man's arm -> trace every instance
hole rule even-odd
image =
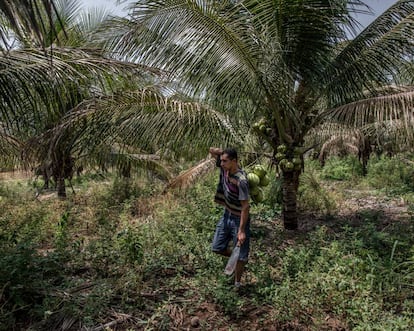
[[[221,148],[211,147],[210,146],[209,153],[214,157],[216,157],[221,155],[223,151]]]
[[[242,207],[240,220],[240,224],[237,237],[240,244],[241,245],[243,244],[246,238],[245,229],[249,216],[249,201],[247,200],[242,200],[240,201]]]
[[[211,147],[210,146],[209,152],[216,160],[216,167],[220,167],[220,155],[222,154],[223,150],[221,148]]]

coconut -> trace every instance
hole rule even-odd
[[[281,153],[285,153],[287,150],[287,146],[283,144],[279,145],[277,148],[277,152]]]
[[[252,187],[258,186],[260,182],[260,177],[255,173],[248,173],[247,176],[248,181],[250,189]]]
[[[277,152],[279,153],[276,153],[275,157],[277,161],[279,161],[287,157],[286,156],[284,153]]]
[[[262,178],[260,178],[260,182],[259,185],[261,186],[265,186],[269,185],[270,181],[270,179],[268,175],[266,175]]]
[[[252,130],[260,131],[260,123],[256,123],[258,122],[254,123],[252,127],[254,129]]]
[[[255,165],[253,169],[253,171],[256,175],[260,177],[260,179],[265,176],[267,172],[266,171],[262,165]]]
[[[264,199],[264,194],[261,188],[258,188],[258,193],[256,195],[252,195],[252,200],[256,203],[262,202]]]
[[[284,158],[280,160],[278,164],[279,164],[280,167],[284,168],[285,164],[289,161],[285,158]]]
[[[259,187],[257,186],[249,186],[249,190],[250,196],[254,196],[258,194],[259,190]]]
[[[294,168],[294,164],[291,162],[289,161],[285,163],[284,168],[285,171],[292,171]]]

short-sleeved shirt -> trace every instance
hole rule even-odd
[[[244,170],[238,168],[237,172],[231,175],[225,173],[223,169],[220,166],[220,176],[214,201],[219,204],[225,206],[232,214],[240,216],[242,208],[241,201],[245,200],[249,200],[249,191],[248,184],[247,175]]]

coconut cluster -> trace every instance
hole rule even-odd
[[[295,170],[301,170],[302,165],[301,156],[302,152],[300,148],[295,148],[293,152],[293,158],[288,158],[286,154],[287,150],[287,146],[283,144],[282,144],[277,147],[277,152],[275,156],[275,157],[278,162],[280,168],[284,171],[289,172]]]
[[[264,200],[264,193],[262,188],[270,184],[270,179],[265,168],[259,164],[253,167],[252,171],[247,173],[247,175],[249,186],[249,192],[252,199],[256,204]]]
[[[265,136],[269,136],[271,134],[272,130],[271,125],[267,122],[265,118],[261,118],[260,120],[252,125],[253,129],[257,132]]]

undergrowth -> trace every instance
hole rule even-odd
[[[185,191],[164,192],[162,184],[138,178],[126,181],[109,177],[105,180],[88,178],[87,184],[76,186],[77,193],[62,201],[55,198],[37,199],[24,182],[12,185],[0,184],[0,330],[55,330],[65,325],[67,330],[89,329],[115,320],[116,330],[165,330],[190,328],[193,317],[198,317],[197,328],[205,330],[225,329],[268,330],[405,330],[414,329],[414,298],[411,293],[414,285],[414,228],[411,214],[393,221],[387,220],[382,212],[363,209],[345,217],[338,212],[338,207],[345,198],[337,179],[327,178],[316,164],[309,164],[301,180],[299,199],[301,212],[319,213],[314,220],[300,219],[313,225],[296,232],[284,231],[280,216],[280,206],[273,195],[278,186],[268,187],[266,203],[252,206],[252,243],[250,259],[244,280],[246,286],[239,292],[233,291],[231,279],[223,274],[225,260],[211,252],[210,247],[215,225],[223,211],[212,202],[218,173],[212,174]],[[380,193],[398,193],[389,180],[387,192],[381,191],[376,185],[394,161],[378,159],[368,165],[371,172],[366,179],[356,173],[339,181],[349,186],[356,178]],[[410,172],[392,172],[396,185],[400,184]],[[408,195],[411,188],[407,183],[403,193]]]

